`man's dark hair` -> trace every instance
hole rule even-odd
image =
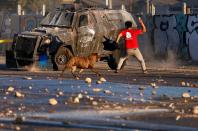
[[[127,28],[131,28],[132,26],[132,22],[130,21],[126,21],[125,24],[126,29]]]

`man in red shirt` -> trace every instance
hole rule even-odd
[[[143,57],[139,49],[138,41],[137,39],[138,35],[142,34],[146,32],[146,28],[141,18],[139,18],[139,21],[142,27],[142,29],[133,29],[132,26],[132,22],[129,21],[125,22],[125,25],[126,29],[125,29],[120,32],[116,41],[116,43],[119,43],[121,37],[123,37],[125,41],[127,53],[127,56],[123,57],[121,57],[118,63],[118,67],[117,68],[116,73],[118,73],[124,61],[130,56],[135,56],[139,62],[140,62],[142,67],[143,73],[147,73],[145,62]]]

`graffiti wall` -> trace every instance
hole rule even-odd
[[[4,13],[0,14],[0,29],[1,35],[0,33],[0,38],[7,39],[12,38],[15,33],[19,33],[23,31],[29,31],[34,28],[38,26],[43,17],[39,15],[26,15],[20,16],[13,14],[2,14]]]
[[[14,34],[19,33],[23,31],[29,31],[38,26],[43,17],[44,16],[36,15],[29,15],[19,16],[15,14],[12,14],[0,12],[0,39],[12,39],[14,35]],[[5,55],[5,50],[9,49],[11,46],[11,44],[9,44],[3,43],[5,44],[0,44],[0,55]]]
[[[189,15],[179,14],[177,15],[161,15],[153,16],[153,20],[154,26],[152,33],[150,32],[152,35],[151,43],[153,43],[153,48],[155,56],[159,56],[166,57],[170,52],[174,54],[176,56],[178,56],[182,58],[190,58],[194,61],[198,61],[198,14],[194,15]]]

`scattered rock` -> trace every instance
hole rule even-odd
[[[128,99],[131,103],[133,100],[133,98],[131,97]]]
[[[97,88],[93,88],[93,92],[101,92],[102,90],[103,89]]]
[[[102,81],[98,80],[97,79],[96,84],[102,84]]]
[[[89,100],[92,101],[95,99],[93,97],[89,97]]]
[[[152,92],[152,95],[156,95],[157,93],[154,89]]]
[[[80,92],[80,94],[78,94],[78,98],[81,99],[83,98],[83,96]]]
[[[86,83],[91,84],[92,80],[91,78],[87,77],[85,80]]]
[[[104,90],[104,93],[107,94],[111,94],[113,93],[109,90]]]
[[[77,103],[75,104],[80,103],[80,101],[78,97],[75,97],[73,103]]]
[[[194,114],[198,115],[198,106],[194,106],[192,112]]]
[[[154,89],[156,87],[156,83],[150,83],[150,84]]]
[[[49,91],[46,87],[45,89],[45,92],[48,93],[49,93]]]
[[[52,105],[57,105],[58,103],[56,99],[55,98],[51,98],[50,100],[49,98],[49,104]]]
[[[7,97],[5,96],[2,98],[5,100],[7,100]]]
[[[141,91],[145,90],[145,87],[144,86],[140,86],[138,89]]]
[[[29,86],[29,89],[32,90],[32,86]]]
[[[99,81],[104,82],[106,82],[106,79],[103,77],[102,76],[99,80]]]
[[[65,94],[61,91],[59,91],[58,94],[59,96],[63,96]]]
[[[0,126],[1,128],[5,126],[3,123],[0,123]]]
[[[24,77],[24,79],[28,80],[32,80],[32,77]]]
[[[182,85],[180,86],[186,86],[186,84],[183,80],[180,84]]]
[[[76,81],[77,80],[81,79],[79,77],[75,77]]]
[[[92,105],[97,106],[98,104],[98,102],[94,101],[92,101]]]
[[[190,94],[186,92],[185,91],[182,95],[183,98],[190,98]]]
[[[14,90],[15,89],[11,86],[9,87],[8,87],[7,91],[9,92],[13,92]]]
[[[25,96],[25,95],[17,91],[16,90],[15,95],[16,97],[21,98]]]
[[[20,131],[22,129],[18,126],[17,125],[15,129],[17,130],[15,131]]]
[[[168,106],[171,108],[174,106],[174,103],[172,103]]]
[[[176,116],[176,121],[178,121],[181,117],[181,115],[177,115],[179,116]]]
[[[190,82],[189,84],[187,81],[186,86],[190,87]]]

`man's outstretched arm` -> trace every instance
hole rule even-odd
[[[122,34],[120,33],[117,38],[116,43],[118,44],[120,40],[120,39],[122,36]]]
[[[145,26],[145,25],[140,17],[139,18],[139,23],[140,23],[142,27],[142,31],[144,34],[147,30]]]

